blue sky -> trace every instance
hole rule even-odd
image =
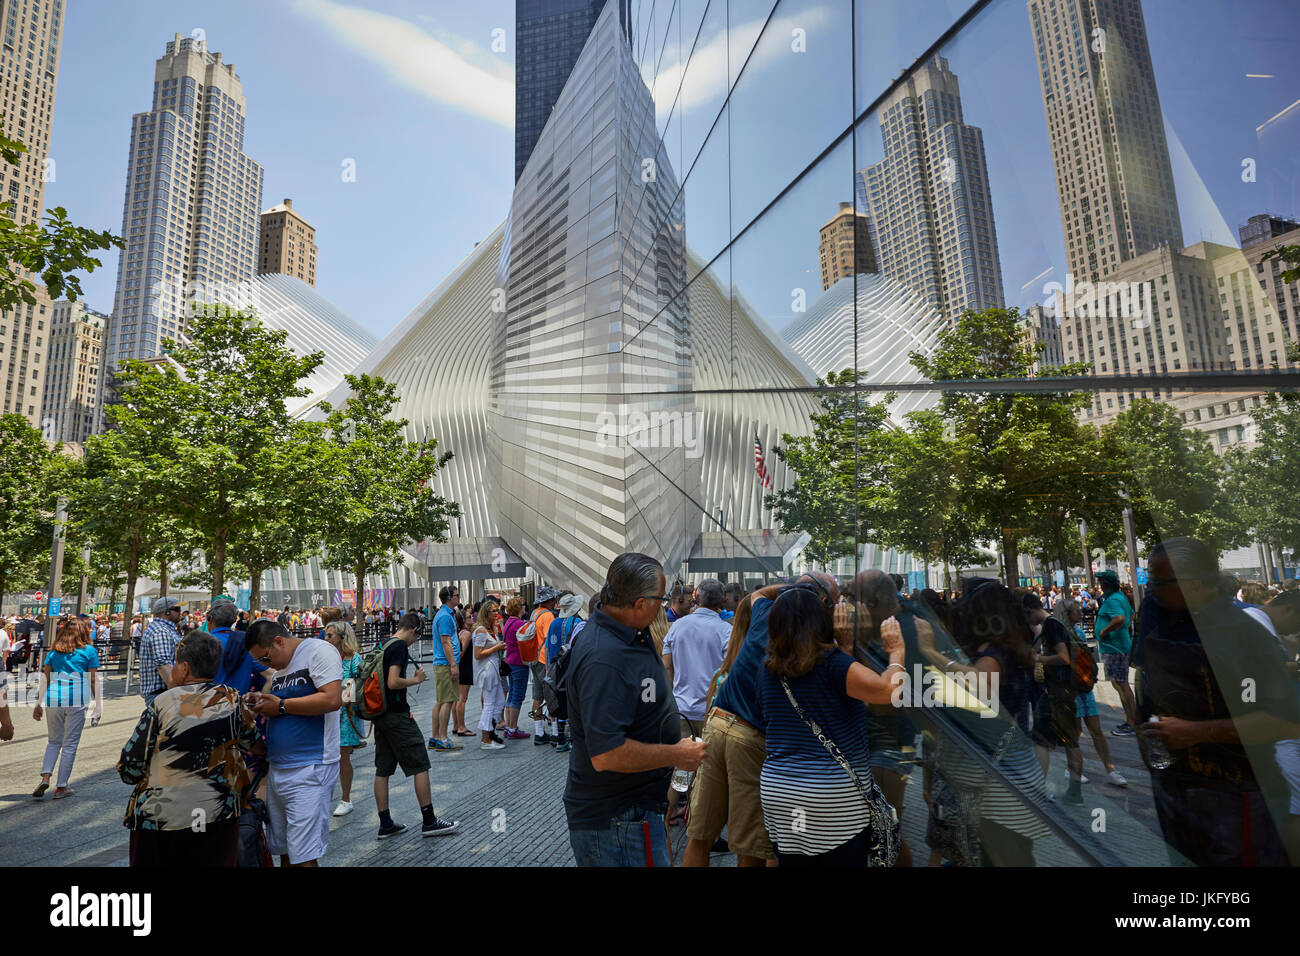
[[[446,0],[387,0],[373,3],[300,0],[69,0],[50,148],[58,171],[46,194],[46,206],[66,205],[75,222],[120,233],[131,116],[151,106],[154,63],[174,34],[203,29],[209,48],[235,64],[248,100],[244,150],[264,167],[263,209],[288,197],[318,232],[318,292],[379,336],[392,327],[506,215],[513,183],[513,1],[457,3]],[[90,307],[111,311],[117,266],[115,254],[82,283]],[[342,182],[341,162],[356,159],[357,182]],[[508,45],[505,53],[492,53],[493,30],[500,28]]]
[[[167,0],[69,0],[51,151],[58,169],[45,201],[67,206],[77,222],[119,232],[130,116],[150,105],[153,64],[173,34],[203,29],[208,45],[237,66],[248,101],[245,150],[265,167],[264,209],[288,196],[318,231],[318,291],[379,336],[391,328],[506,215],[513,183],[513,1],[509,0]],[[1185,240],[1235,241],[1236,227],[1256,211],[1300,216],[1300,107],[1260,133],[1257,128],[1300,97],[1300,57],[1294,0],[1144,0],[1144,12],[1173,161]],[[686,240],[715,250],[723,242],[728,205],[736,230],[847,127],[852,111],[851,37],[845,0],[783,0],[732,96],[730,150],[711,145],[686,183]],[[1050,154],[1025,2],[999,0],[943,51],[961,84],[966,122],[983,128],[1007,302],[1022,306],[1041,299],[1043,282],[1063,279],[1064,253]],[[817,293],[817,228],[852,194],[853,151],[847,141],[748,233],[730,256],[735,282],[776,329],[787,324],[793,286]],[[859,109],[961,13],[963,0],[856,0]],[[704,34],[688,71],[685,120],[660,97],[657,112],[675,144],[711,124],[729,75],[734,79],[763,18],[743,16],[744,6],[733,1],[731,43],[709,44]],[[83,283],[89,305],[111,309],[116,256]],[[879,128],[869,119],[857,132],[858,167],[879,150]],[[661,62],[656,93],[681,78],[676,51]],[[807,55],[792,57],[788,39],[794,26],[807,32]],[[341,181],[343,160],[356,160],[357,182]],[[1240,179],[1245,157],[1256,160],[1256,182]],[[697,23],[705,4],[692,0],[684,6]]]

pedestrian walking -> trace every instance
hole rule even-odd
[[[39,722],[43,716],[47,718],[47,744],[42,765],[41,780],[33,793],[34,798],[41,799],[49,786],[52,775],[57,765],[58,773],[54,800],[73,795],[74,790],[68,785],[88,711],[92,718],[100,716],[100,704],[96,676],[100,664],[98,653],[91,642],[88,624],[74,619],[63,619],[57,622],[53,647],[43,663],[42,672],[45,691],[33,711],[33,718]]]

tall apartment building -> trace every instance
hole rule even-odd
[[[246,101],[238,74],[219,54],[207,51],[204,41],[176,34],[155,66],[152,108],[133,117],[127,171],[122,233],[127,246],[120,256],[115,299],[102,372],[108,382],[122,360],[159,355],[164,337],[177,339],[182,331],[190,298],[226,298],[221,289],[250,281],[254,278],[263,168],[243,152]],[[100,404],[107,398],[101,385]]]
[[[1035,365],[1035,371],[1062,365],[1065,361],[1062,346],[1061,332],[1054,309],[1045,308],[1040,304],[1034,304],[1025,310],[1023,321],[1023,340],[1026,345],[1033,348],[1042,347]]]
[[[1055,171],[1069,271],[1077,282],[1104,279],[1127,262],[1163,244],[1180,249],[1182,234],[1174,184],[1140,0],[1027,0]]]
[[[77,302],[61,301],[53,304],[49,352],[43,396],[41,426],[47,440],[82,443],[94,432],[103,337],[108,317]]]
[[[838,212],[820,229],[819,248],[819,259],[822,289],[826,290],[841,278],[858,274],[873,274],[878,272],[871,240],[867,216],[854,210],[854,203],[842,202]]]
[[[519,179],[558,98],[607,0],[518,0],[515,4],[516,22],[515,47],[516,51],[515,158],[515,181]],[[631,30],[630,0],[617,0],[621,29],[630,42]]]
[[[282,202],[261,214],[257,268],[257,275],[276,274],[291,275],[313,287],[315,286],[317,249],[314,239],[315,231],[293,208],[291,199],[285,198]]]
[[[937,55],[899,86],[878,108],[885,158],[865,169],[867,203],[882,273],[907,285],[952,321],[966,309],[1001,307],[1004,303],[1000,262],[982,131],[964,122],[959,85],[945,58]]]
[[[4,132],[29,147],[15,167],[0,161],[0,202],[7,203],[5,214],[20,226],[42,220],[44,189],[53,168],[48,153],[64,22],[64,0],[0,0],[0,22],[3,26],[3,41],[0,45],[0,105]],[[50,333],[51,303],[44,286],[34,279],[36,304],[21,304],[0,313],[0,379],[4,384],[0,414],[22,414],[34,426],[39,427]]]

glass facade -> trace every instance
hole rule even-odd
[[[913,865],[1224,865],[1280,862],[1300,809],[1300,711],[1290,670],[1300,618],[1285,602],[1247,614],[1220,572],[1274,580],[1295,574],[1294,531],[1263,496],[1249,518],[1232,509],[1255,492],[1235,483],[1294,454],[1293,408],[1271,396],[1294,394],[1295,284],[1268,252],[1298,242],[1300,123],[1281,77],[1296,63],[1295,6],[1276,0],[1239,17],[1206,0],[1177,5],[1131,0],[644,1],[601,10],[520,169],[507,220],[372,354],[365,367],[398,382],[409,427],[457,455],[438,481],[462,506],[469,554],[489,556],[493,540],[545,582],[592,594],[615,554],[641,550],[661,560],[671,582],[715,575],[750,586],[778,575],[825,567],[876,623],[854,650],[880,667],[879,618],[903,621],[907,679],[893,705],[871,711],[872,765],[897,807]],[[1130,588],[1129,639],[1084,591],[1110,602],[1113,580]],[[823,268],[825,226],[847,208],[853,223],[833,240],[853,275]],[[1075,678],[1053,667],[1037,635],[1058,634]],[[471,360],[442,367],[422,359],[453,346]],[[1270,595],[1243,588],[1240,603],[1261,604]],[[1152,715],[1164,729],[1132,735]],[[1207,67],[1206,35],[1222,53]],[[1068,598],[1025,594],[1031,584]],[[435,548],[421,550],[436,580]]]

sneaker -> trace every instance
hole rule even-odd
[[[381,825],[377,835],[377,839],[385,839],[403,833],[408,827],[404,824],[394,822],[388,826]]]
[[[427,749],[435,749],[439,745],[446,742],[444,742],[432,737],[427,740]]]
[[[555,739],[548,735],[544,734],[540,736],[534,736],[533,741],[535,746],[550,745],[553,741]]]
[[[435,822],[431,824],[426,824],[422,826],[422,837],[428,837],[448,835],[455,832],[459,827],[459,821],[449,821],[439,818],[435,818]]]
[[[566,753],[572,750],[571,743],[567,742],[557,744],[555,748],[555,752],[560,753]]]
[[[462,745],[454,744],[449,741],[437,741],[434,748],[436,752],[442,753],[462,751],[464,749]]]
[[[50,782],[48,777],[43,777],[38,787],[33,792],[32,796],[36,799],[41,799],[50,786]]]
[[[1082,774],[1080,776],[1080,783],[1088,783],[1089,779],[1086,775]],[[1067,782],[1071,779],[1069,770],[1066,768],[1064,776]]]
[[[57,787],[52,795],[52,799],[60,799],[69,796],[74,795],[75,791],[70,787],[65,786],[63,787]]]
[[[348,801],[341,801],[331,814],[335,817],[343,817],[353,812],[353,804]]]
[[[1131,726],[1126,722],[1114,728],[1111,732],[1112,735],[1120,737],[1128,737],[1135,736],[1135,732]]]
[[[1127,787],[1127,779],[1117,770],[1111,770],[1108,775],[1109,780],[1113,785],[1121,787]]]
[[[501,736],[499,736],[495,733],[491,733],[490,738],[491,742],[502,744],[504,747],[504,742]]]
[[[505,749],[504,743],[494,742],[490,742],[486,743],[481,743],[479,750],[490,751]]]
[[[504,732],[504,737],[508,739],[527,739],[530,735],[518,729],[510,730],[509,729]]]

